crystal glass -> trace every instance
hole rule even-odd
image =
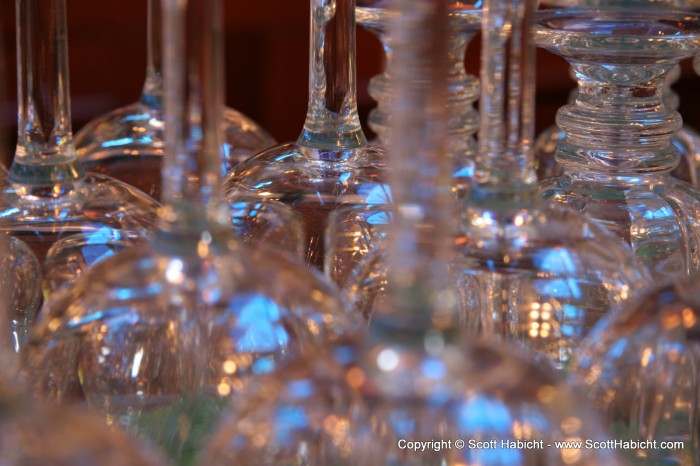
[[[670,172],[673,177],[688,182],[696,187],[700,187],[700,180],[698,170],[700,170],[700,135],[692,128],[684,124],[672,138],[672,143],[679,150],[680,160],[679,165]],[[695,0],[545,0],[544,4],[550,7],[567,8],[585,7],[594,8],[636,8],[692,9],[700,7],[700,3]],[[565,132],[557,126],[553,125],[542,132],[538,137],[535,144],[535,151],[538,179],[542,180],[561,175],[561,168],[555,160],[556,145],[565,139]],[[675,111],[678,107],[679,103],[678,95],[672,90],[671,86],[680,76],[680,66],[675,66],[669,73],[663,87],[663,97],[665,106]],[[578,93],[574,90],[570,93],[569,104],[574,104]],[[577,79],[572,69],[572,79]]]
[[[143,193],[105,175],[85,173],[76,157],[72,138],[69,107],[65,14],[65,0],[17,0],[17,43],[19,110],[19,131],[15,157],[10,169],[0,182],[0,229],[26,243],[44,267],[44,295],[66,282],[70,282],[105,255],[94,255],[97,247],[119,248],[145,236],[154,221],[158,204]],[[71,273],[55,278],[53,265],[72,269]],[[70,264],[53,262],[51,267],[45,265],[51,257],[70,257]]]
[[[67,401],[78,394],[84,396],[89,406],[103,414],[108,423],[150,438],[163,447],[172,459],[189,465],[200,441],[216,418],[222,398],[234,394],[249,375],[272,371],[282,361],[293,359],[355,328],[355,320],[331,283],[290,256],[272,250],[247,248],[231,234],[229,213],[221,191],[221,105],[223,101],[222,34],[221,0],[166,0],[164,14],[166,152],[163,171],[165,201],[152,240],[145,245],[124,251],[100,262],[71,289],[53,296],[34,330],[24,355],[24,367],[33,392],[57,401]]]
[[[452,160],[453,190],[457,197],[463,197],[468,193],[474,170],[473,162],[475,141],[474,136],[478,127],[478,115],[473,105],[478,97],[479,87],[477,78],[467,74],[464,64],[465,52],[469,42],[479,30],[481,19],[480,2],[452,2],[448,4],[449,12],[447,57],[450,63],[447,85],[448,98],[446,110],[449,114],[448,151]],[[369,252],[386,232],[386,226],[391,214],[390,197],[379,203],[372,202],[362,209],[352,206],[341,207],[329,216],[325,249],[328,253],[325,257],[324,269],[342,288],[352,283],[352,277]],[[369,94],[378,102],[378,106],[371,111],[368,120],[370,126],[377,135],[376,143],[383,147],[388,146],[391,126],[391,107],[395,92],[391,70],[394,53],[388,30],[389,23],[395,12],[388,0],[358,0],[356,8],[357,22],[377,36],[385,49],[386,63],[385,72],[370,79]]]
[[[666,75],[681,60],[697,52],[700,22],[693,14],[672,12],[665,9],[590,9],[549,11],[540,13],[535,31],[537,45],[561,55],[570,62],[579,81],[577,102],[560,109],[556,122],[566,133],[566,139],[557,146],[556,159],[563,169],[563,175],[541,184],[544,195],[551,203],[584,213],[600,222],[630,245],[635,253],[657,278],[689,274],[700,267],[700,194],[688,184],[671,178],[669,172],[678,164],[678,151],[671,143],[672,136],[681,126],[680,114],[664,106],[663,91]]]
[[[448,85],[447,111],[449,115],[448,149],[453,162],[454,190],[459,195],[464,195],[468,189],[474,169],[473,159],[475,150],[475,135],[478,129],[478,114],[473,106],[479,96],[479,85],[477,77],[467,74],[464,62],[466,49],[473,37],[479,32],[481,21],[481,1],[452,1],[448,4],[450,20],[448,27],[449,45],[447,50],[450,63]],[[389,145],[392,100],[394,92],[393,78],[390,72],[394,54],[388,31],[388,26],[392,12],[391,2],[387,0],[357,0],[356,15],[357,23],[376,35],[381,42],[385,53],[386,61],[385,72],[370,79],[369,93],[377,102],[377,107],[370,111],[368,122],[370,127],[377,135],[376,143],[385,147]]]
[[[697,275],[653,288],[642,296],[625,305],[624,309],[603,319],[594,329],[584,343],[570,374],[570,381],[577,390],[596,404],[604,415],[612,435],[622,441],[642,441],[637,448],[625,450],[635,464],[664,464],[695,465],[700,461],[697,425],[699,412],[697,402],[700,349],[697,339],[700,320],[700,277]]]
[[[680,158],[678,165],[671,172],[671,176],[689,183],[696,188],[700,187],[700,134],[690,126],[684,124],[672,137],[671,142],[678,150]],[[555,158],[556,147],[559,142],[565,140],[566,133],[557,126],[553,125],[542,132],[537,138],[535,144],[535,156],[537,167],[537,176],[540,181],[559,176],[561,172],[561,168]],[[663,87],[663,97],[665,106],[675,111],[679,105],[679,99],[678,94],[674,92],[671,86],[680,76],[680,66],[675,66],[669,73]],[[574,90],[570,95],[569,104],[574,104],[578,93]]]
[[[542,362],[564,372],[582,339],[599,318],[614,309],[649,282],[649,273],[625,244],[599,224],[576,212],[544,204],[537,187],[532,150],[534,105],[534,46],[528,39],[528,30],[522,29],[515,9],[502,19],[506,25],[512,25],[508,35],[496,27],[483,33],[481,81],[484,86],[480,102],[481,125],[475,175],[470,194],[453,214],[460,222],[452,231],[455,250],[452,258],[450,282],[464,304],[460,322],[464,326],[538,351]],[[390,258],[386,249],[376,248],[359,268],[346,286],[349,298],[362,315],[370,317],[386,298]]]
[[[591,438],[604,439],[593,411],[575,399],[565,386],[521,354],[516,357],[509,347],[476,341],[456,327],[459,301],[446,279],[449,274],[451,205],[449,160],[446,156],[447,122],[445,109],[447,64],[444,58],[447,14],[446,1],[398,1],[400,15],[391,25],[395,51],[396,100],[391,132],[405,136],[391,139],[391,152],[395,157],[391,177],[396,213],[388,239],[391,259],[390,291],[370,323],[369,331],[363,339],[346,341],[283,368],[279,375],[248,384],[232,406],[202,455],[200,465],[282,465],[453,466],[471,464],[502,466],[564,464],[617,465],[611,450],[559,450],[545,446],[555,439]],[[485,0],[486,19],[495,8],[491,0]],[[419,86],[414,82],[430,82],[432,86]]]
[[[120,434],[108,430],[100,420],[77,410],[70,410],[47,406],[22,396],[22,385],[17,379],[16,364],[13,348],[17,346],[18,331],[16,325],[22,321],[16,304],[29,302],[26,295],[37,292],[38,264],[32,253],[15,238],[0,233],[0,294],[3,298],[0,302],[0,464],[7,466],[43,465],[48,466],[121,466],[125,465],[142,466],[156,466],[165,464],[160,459]]]
[[[311,36],[309,102],[307,115],[303,130],[297,141],[276,146],[258,154],[239,165],[226,177],[225,184],[229,202],[238,202],[243,196],[282,201],[291,206],[304,218],[305,259],[308,264],[322,269],[324,262],[324,234],[329,213],[344,205],[356,206],[360,209],[369,204],[383,204],[390,198],[382,173],[384,162],[382,149],[368,144],[361,128],[357,111],[355,87],[355,29],[354,0],[321,1],[311,0]]]
[[[141,98],[137,102],[94,119],[75,134],[75,142],[78,158],[87,169],[114,177],[140,189],[156,199],[160,199],[162,158],[164,151],[162,92],[161,14],[160,0],[148,0],[148,48],[146,77]],[[224,155],[222,170],[226,172],[245,159],[262,150],[275,144],[274,139],[252,119],[231,108],[225,108],[222,122],[224,138],[222,148]]]

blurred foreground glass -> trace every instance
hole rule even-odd
[[[649,274],[625,244],[597,223],[578,213],[544,205],[537,187],[532,150],[534,107],[534,47],[530,39],[530,30],[522,25],[532,14],[526,2],[519,2],[507,10],[502,7],[482,35],[482,94],[480,102],[481,125],[475,175],[471,191],[455,215],[459,220],[451,238],[456,249],[452,263],[452,286],[464,304],[464,314],[460,319],[466,327],[516,343],[524,344],[538,351],[544,362],[564,372],[581,339],[598,319],[627,299],[648,282]],[[350,299],[364,316],[370,316],[384,299],[389,273],[387,251],[377,247],[347,286]]]
[[[17,249],[18,240],[0,233],[0,296],[4,298],[0,302],[0,463],[4,466],[25,466],[30,465],[53,466],[152,466],[165,465],[162,461],[125,437],[106,428],[101,421],[78,411],[50,407],[24,397],[21,383],[17,377],[17,368],[13,348],[16,344],[16,329],[12,329],[8,322],[16,320],[16,316],[9,317],[7,313],[16,314],[16,302],[26,302],[25,296],[35,279],[23,263],[36,261],[28,250],[21,246]]]
[[[154,221],[158,204],[143,193],[119,181],[102,175],[85,173],[76,156],[72,139],[69,105],[65,12],[65,0],[17,0],[17,45],[19,110],[18,115],[19,134],[14,160],[10,169],[0,182],[0,229],[25,243],[34,253],[44,268],[44,295],[67,283],[71,283],[88,268],[119,249],[143,240]],[[28,313],[34,297],[26,304]]]
[[[448,262],[452,252],[450,237],[453,198],[450,187],[449,159],[446,155],[446,39],[447,6],[444,0],[410,0],[399,2],[397,20],[391,33],[396,53],[393,71],[397,87],[392,132],[404,136],[392,139],[393,168],[391,175],[396,211],[390,237],[390,292],[372,317],[368,334],[357,341],[346,341],[285,367],[280,374],[248,384],[211,440],[199,464],[206,465],[279,465],[456,466],[461,464],[508,465],[617,465],[611,450],[560,450],[544,447],[552,439],[603,438],[593,411],[573,398],[564,385],[525,358],[523,352],[516,357],[507,346],[475,341],[458,327],[460,300],[450,285]],[[427,441],[425,451],[415,451],[408,442]],[[480,448],[458,442],[468,439],[479,443]],[[486,16],[492,5],[486,0]]]
[[[671,143],[672,136],[681,126],[680,114],[664,106],[663,91],[667,73],[681,60],[697,53],[700,34],[700,18],[690,13],[673,12],[666,9],[608,9],[546,11],[538,16],[535,37],[538,45],[568,59],[578,79],[578,96],[575,103],[558,110],[557,123],[566,133],[566,139],[557,146],[555,157],[564,174],[541,184],[543,193],[550,203],[585,213],[600,222],[630,245],[639,258],[657,278],[686,275],[700,268],[700,193],[686,183],[674,179],[668,174],[678,163],[678,151]]]
[[[229,212],[221,191],[221,117],[223,97],[222,8],[221,0],[165,0],[164,15],[166,153],[163,171],[164,203],[152,241],[102,261],[73,288],[51,298],[23,356],[32,391],[58,402],[68,402],[77,394],[85,397],[89,406],[103,413],[108,423],[155,440],[180,464],[190,464],[201,440],[216,419],[222,398],[234,394],[249,375],[270,372],[282,361],[293,359],[354,328],[354,319],[338,296],[335,287],[303,264],[273,250],[249,250],[231,233]]]
[[[293,207],[304,219],[305,259],[306,263],[322,269],[324,262],[324,235],[329,214],[340,206],[347,205],[362,209],[367,205],[386,204],[391,196],[383,179],[384,158],[381,149],[368,144],[361,128],[357,110],[355,82],[355,27],[354,0],[311,0],[311,28],[309,101],[307,115],[303,130],[297,141],[276,146],[258,154],[235,168],[226,178],[225,187],[229,191],[228,202],[233,203],[244,197],[281,201]]]
[[[139,101],[94,119],[75,134],[75,142],[78,158],[86,168],[117,178],[147,193],[156,199],[160,199],[162,159],[164,151],[162,92],[161,9],[160,0],[148,0],[148,52],[145,84]],[[252,119],[231,108],[224,108],[222,123],[224,136],[222,147],[224,154],[222,169],[225,173],[247,158],[275,143],[274,139]]]
[[[452,160],[453,190],[457,197],[464,197],[468,192],[474,169],[475,134],[478,127],[478,114],[473,105],[478,97],[479,87],[477,78],[467,74],[464,63],[465,51],[470,40],[479,31],[481,20],[481,2],[452,2],[448,4],[449,11],[448,36],[449,45],[447,49],[449,65],[446,112],[450,115],[448,125],[448,152]],[[348,286],[357,269],[364,261],[366,256],[386,234],[387,226],[391,216],[389,203],[370,204],[360,210],[355,206],[340,207],[330,215],[326,232],[325,261],[324,270],[342,287]],[[385,49],[386,65],[383,73],[372,78],[369,87],[370,94],[379,104],[370,112],[368,120],[370,126],[377,135],[376,143],[385,148],[390,144],[391,108],[395,93],[393,78],[391,72],[394,53],[388,30],[390,21],[396,13],[388,0],[359,0],[356,7],[357,22],[377,36]]]

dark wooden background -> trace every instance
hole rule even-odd
[[[292,140],[298,136],[304,120],[307,100],[309,0],[269,0],[263,1],[225,0],[227,103],[258,121],[280,141]],[[78,129],[93,117],[134,101],[138,98],[144,80],[146,27],[146,0],[67,0],[68,11],[70,78],[74,129]],[[538,51],[538,89],[537,126],[540,130],[552,123],[557,108],[566,102],[567,95],[573,84],[568,75],[568,67],[564,61],[546,52]],[[4,42],[6,87],[0,108],[0,128],[5,134],[5,157],[11,156],[16,126],[14,23],[14,0],[2,0],[0,8],[2,35]],[[368,112],[375,104],[366,91],[369,79],[382,70],[383,60],[379,41],[359,27],[357,37],[358,100],[363,122]],[[700,78],[693,74],[689,62],[684,64],[683,77],[676,87],[682,98],[681,111],[688,123],[700,129]],[[479,40],[472,42],[466,57],[467,68],[473,73],[478,74]]]

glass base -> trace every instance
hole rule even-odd
[[[373,146],[345,150],[315,149],[301,147],[294,143],[276,146],[253,157],[238,166],[225,180],[229,203],[236,202],[241,196],[275,200],[291,206],[303,219],[305,243],[304,258],[308,264],[323,269],[325,248],[324,237],[330,213],[342,206],[356,206],[361,209],[368,205],[387,204],[391,198],[388,186],[384,182],[384,154],[381,149]]]
[[[554,441],[563,438],[605,439],[605,434],[593,411],[578,401],[562,382],[558,382],[511,348],[476,341],[469,344],[435,350],[432,355],[396,346],[367,349],[352,343],[332,347],[284,368],[276,377],[267,377],[258,384],[250,384],[239,394],[203,452],[202,464],[254,464],[262,466],[289,464],[350,466],[361,465],[449,466],[480,464],[493,466],[558,465],[618,465],[612,450],[579,449],[575,455],[567,456],[568,451],[554,448]]]
[[[163,118],[162,110],[138,102],[96,118],[76,133],[74,140],[79,159],[87,169],[108,175],[126,182],[150,195],[155,199],[159,199],[161,188],[161,170],[164,147]],[[254,121],[237,111],[227,108],[224,114],[224,144],[223,149],[225,161],[221,171],[225,173],[242,161],[275,143],[274,139]]]
[[[67,283],[72,283],[90,267],[119,249],[139,242],[148,235],[154,224],[159,204],[143,193],[115,179],[100,174],[89,174],[86,178],[72,185],[64,197],[45,197],[46,189],[35,190],[30,187],[6,183],[0,195],[0,207],[1,227],[4,232],[24,242],[36,256],[44,268],[43,285],[45,294],[55,291]]]
[[[519,210],[504,221],[496,221],[492,211],[488,216],[474,208],[463,213],[455,244],[459,246],[454,255],[451,266],[452,287],[458,296],[460,313],[460,326],[469,331],[477,331],[535,350],[546,364],[561,372],[565,371],[583,339],[599,319],[616,308],[650,283],[649,274],[623,243],[599,225],[573,212],[559,208],[546,208],[539,210]],[[380,243],[351,279],[347,293],[356,310],[370,320],[376,308],[387,296],[388,261]]]

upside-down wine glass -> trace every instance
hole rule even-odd
[[[303,217],[306,249],[305,258],[307,264],[322,268],[324,261],[324,233],[329,213],[344,205],[356,206],[359,211],[367,205],[387,203],[390,196],[383,181],[384,158],[380,148],[368,144],[361,128],[357,110],[355,82],[355,21],[354,0],[311,0],[311,26],[309,104],[303,130],[297,141],[275,146],[243,162],[228,175],[225,181],[229,202],[235,202],[242,196],[281,201],[292,206]]]
[[[165,465],[162,461],[125,437],[106,428],[100,420],[79,411],[47,406],[27,398],[22,392],[23,387],[17,377],[17,365],[13,349],[17,340],[10,335],[17,332],[8,324],[16,318],[7,315],[15,313],[16,302],[25,303],[26,290],[36,288],[34,266],[26,267],[27,263],[37,262],[32,253],[15,238],[0,233],[0,331],[0,464],[11,466],[39,465],[46,466],[155,466]]]
[[[543,193],[550,203],[585,213],[600,222],[630,245],[635,253],[656,277],[663,278],[686,275],[700,268],[700,193],[687,183],[672,178],[669,173],[678,163],[678,151],[671,142],[672,136],[682,125],[679,113],[664,105],[663,90],[667,74],[679,61],[696,53],[700,44],[700,22],[694,14],[658,9],[610,9],[558,10],[544,12],[539,16],[535,34],[538,45],[567,59],[572,66],[578,81],[578,96],[575,103],[559,109],[556,124],[566,132],[566,139],[558,144],[555,157],[564,174],[541,184]]]
[[[624,450],[635,464],[650,465],[697,465],[700,461],[700,446],[698,392],[700,381],[700,276],[696,274],[654,288],[636,299],[626,303],[624,309],[601,320],[581,346],[581,351],[573,365],[569,379],[574,388],[595,404],[603,414],[612,436],[633,446]]]
[[[153,224],[158,204],[143,193],[109,177],[85,172],[76,157],[72,139],[69,104],[65,14],[65,0],[16,0],[19,119],[18,141],[12,166],[0,185],[0,229],[26,243],[38,258],[44,269],[44,293],[54,290],[64,283],[73,281],[87,268],[118,249],[141,240]]]
[[[452,234],[456,250],[454,257],[452,285],[465,302],[463,325],[534,349],[559,371],[565,371],[580,341],[598,319],[630,297],[650,280],[648,273],[625,244],[597,223],[580,214],[558,207],[545,206],[538,190],[531,144],[534,133],[534,46],[529,39],[529,30],[521,29],[517,16],[525,13],[514,7],[509,13],[503,30],[489,29],[482,34],[482,93],[480,103],[481,124],[474,180],[469,194],[457,214],[459,224]],[[357,310],[365,316],[372,316],[375,307],[383,301],[388,280],[387,251],[378,247],[358,270],[347,290]]]
[[[144,87],[139,101],[94,119],[75,134],[75,142],[78,158],[86,168],[117,178],[147,193],[156,199],[160,199],[162,157],[164,152],[162,94],[161,19],[160,0],[148,0],[147,66]],[[250,118],[233,109],[225,107],[222,121],[224,138],[222,148],[225,154],[221,168],[226,173],[241,161],[276,143],[266,131]]]
[[[467,74],[464,63],[465,52],[470,40],[478,33],[481,21],[480,2],[453,2],[448,5],[450,10],[448,59],[450,63],[448,82],[447,111],[449,115],[448,150],[452,160],[453,189],[456,196],[463,197],[468,191],[473,176],[474,136],[478,128],[478,115],[473,105],[478,97],[479,87],[477,78]],[[359,209],[353,206],[340,208],[332,213],[327,226],[325,251],[328,252],[323,270],[343,288],[350,285],[352,276],[368,254],[386,233],[387,225],[391,217],[389,204],[381,204]],[[391,63],[394,55],[388,32],[388,24],[393,13],[389,0],[359,0],[356,7],[357,22],[377,36],[381,42],[385,51],[386,63],[384,72],[370,79],[369,93],[379,104],[369,114],[368,123],[377,136],[375,143],[383,147],[389,146],[391,111],[394,88]]]
[[[671,172],[672,177],[688,182],[697,188],[700,187],[700,134],[694,129],[685,124],[672,137],[671,142],[679,151],[680,160],[678,164]],[[535,145],[535,155],[538,177],[540,181],[561,175],[561,168],[555,160],[556,145],[565,139],[565,132],[557,126],[553,125],[544,130],[537,138]],[[612,7],[645,8],[653,7],[687,9],[699,6],[694,0],[663,0],[659,1],[639,0],[548,0],[547,5],[564,8],[571,7]],[[679,95],[673,91],[672,85],[680,76],[680,66],[676,65],[669,73],[663,88],[663,97],[665,106],[672,110],[677,110],[679,105]],[[574,104],[578,93],[574,90],[570,95],[569,104]],[[575,81],[576,77],[572,70],[572,76]]]
[[[256,373],[272,371],[280,361],[292,359],[354,328],[355,316],[349,313],[330,282],[298,261],[271,249],[248,249],[234,237],[221,187],[221,116],[223,96],[221,0],[167,0],[163,3],[165,66],[164,74],[166,151],[163,170],[164,204],[151,242],[110,257],[93,268],[71,289],[56,295],[45,305],[45,315],[37,322],[24,354],[24,364],[33,392],[60,402],[81,390],[89,406],[103,414],[108,423],[154,439],[180,464],[189,464],[200,440],[216,417],[221,398],[235,394],[245,378]]]
[[[465,67],[465,53],[470,41],[480,31],[481,17],[481,2],[476,0],[466,1],[453,1],[449,3],[450,14],[448,58],[450,62],[448,85],[447,111],[449,115],[448,152],[453,160],[453,173],[457,195],[465,193],[473,173],[473,160],[475,148],[475,135],[478,129],[478,116],[474,104],[479,96],[479,80],[474,76],[467,74]],[[377,136],[376,143],[385,147],[389,145],[391,113],[391,108],[394,91],[393,77],[390,72],[394,54],[388,31],[388,23],[392,14],[389,0],[358,0],[356,8],[356,22],[376,35],[382,44],[385,53],[386,63],[384,72],[372,78],[369,85],[369,93],[377,102],[377,107],[371,110],[368,119],[368,124]]]
[[[202,455],[200,465],[280,465],[454,466],[469,464],[504,466],[564,464],[581,465],[617,464],[611,451],[559,450],[544,446],[555,438],[603,438],[593,411],[576,402],[567,388],[521,354],[474,339],[457,327],[460,299],[449,284],[450,233],[454,198],[451,194],[445,104],[447,66],[446,47],[447,2],[443,0],[403,0],[391,32],[396,54],[393,67],[397,91],[392,120],[393,134],[390,149],[395,158],[391,175],[396,211],[389,238],[391,257],[390,292],[372,319],[368,333],[358,342],[345,342],[283,368],[278,375],[251,384],[235,401]],[[486,22],[494,9],[507,6],[485,1]],[[426,450],[414,451],[408,442],[425,441]],[[418,86],[416,82],[431,82],[432,86]]]

